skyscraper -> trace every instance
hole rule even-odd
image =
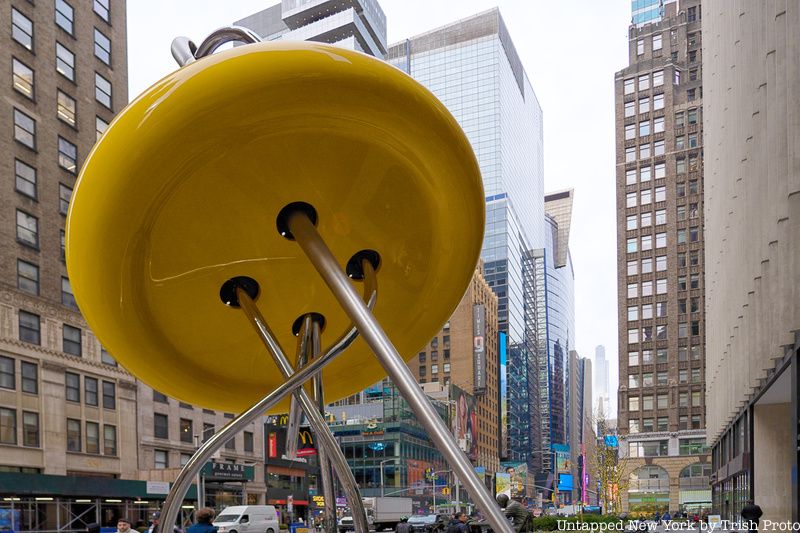
[[[611,410],[609,388],[610,390],[609,377],[609,368],[604,345],[597,345],[595,351],[594,396],[597,400],[592,409],[598,413],[602,412],[605,418],[616,418],[616,414]]]
[[[384,59],[386,52],[386,17],[377,0],[282,0],[280,3],[235,22],[236,24],[253,30],[265,40],[301,40],[321,42],[363,52]]]
[[[711,465],[705,442],[705,357],[703,199],[701,6],[698,0],[665,3],[663,17],[657,21],[629,28],[629,66],[615,75],[617,159],[619,351],[619,412],[620,454],[629,457],[634,470],[628,490],[623,495],[623,505],[630,510],[651,509],[696,511],[710,508],[710,492],[707,488]]]
[[[800,5],[796,3],[743,3],[733,10],[725,1],[708,1],[704,6],[703,35],[707,86],[704,123],[706,147],[706,235],[708,294],[708,374],[707,397],[709,443],[713,446],[714,509],[723,519],[736,520],[748,499],[754,499],[764,511],[763,519],[787,525],[800,520],[800,495],[798,488],[799,397],[800,309],[798,302],[800,271],[800,210],[798,93],[800,86],[797,51],[800,44]]]
[[[513,461],[531,462],[540,460],[538,437],[538,413],[539,407],[537,353],[535,329],[525,321],[536,317],[534,285],[526,282],[523,256],[530,251],[544,247],[543,168],[542,111],[498,9],[493,9],[391,45],[386,60],[407,72],[428,88],[445,104],[461,125],[472,144],[482,172],[486,196],[486,230],[482,254],[486,279],[498,297],[499,329],[507,336],[508,356],[508,415],[506,456]]]
[[[665,0],[631,0],[631,9],[632,13],[631,24],[638,27],[645,25],[643,24],[658,22],[663,18],[664,12],[664,6]]]

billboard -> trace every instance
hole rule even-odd
[[[500,331],[498,344],[499,366],[499,401],[498,403],[500,411],[499,415],[500,423],[500,457],[508,457],[507,440],[508,407],[507,398],[508,393],[507,386],[507,377],[506,373],[507,365],[507,334]]]
[[[525,498],[527,493],[526,490],[528,483],[528,469],[526,463],[503,463],[503,467],[506,473],[509,477],[509,496],[513,499],[521,501]]]
[[[499,472],[495,474],[495,494],[504,494],[510,497],[511,496],[510,475],[506,473]]]
[[[561,492],[571,492],[574,486],[573,477],[571,474],[567,474],[561,473],[563,474],[559,474],[558,483],[558,490]]]
[[[473,306],[473,356],[474,374],[473,391],[475,395],[481,395],[486,393],[486,349],[485,345],[486,329],[486,307],[480,303]]]
[[[453,412],[451,414],[452,432],[459,444],[460,449],[465,452],[472,461],[478,458],[478,427],[476,402],[475,397],[467,393],[455,385],[451,385],[450,394]]]
[[[570,449],[569,445],[561,444],[553,444],[551,449],[555,452],[556,458],[556,471],[560,473],[563,472],[568,473],[571,471],[570,456]]]

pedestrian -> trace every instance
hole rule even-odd
[[[413,526],[408,523],[408,516],[403,516],[394,533],[413,533]]]
[[[659,511],[656,511],[654,517],[654,521],[657,525],[661,523],[661,515]]]
[[[148,533],[155,533],[155,528],[159,525],[160,521],[160,512],[156,510],[151,516],[151,525],[147,532]],[[181,529],[176,526],[173,526],[173,533],[181,533]],[[158,533],[164,533],[159,530]]]
[[[760,519],[763,514],[763,512],[760,506],[756,505],[753,500],[748,500],[746,505],[742,509],[740,514],[746,523],[746,527],[748,531],[757,531]]]
[[[217,533],[218,528],[212,524],[212,521],[215,516],[215,511],[210,508],[200,508],[195,514],[196,523],[187,528],[186,533]]]
[[[467,515],[462,512],[457,512],[454,516],[450,523],[446,533],[468,533],[469,531],[466,523],[467,521]]]
[[[662,521],[666,527],[667,525],[668,527],[670,520],[671,522],[671,516],[669,512],[670,511],[666,511],[662,517]]]
[[[131,529],[131,522],[126,518],[122,517],[117,520],[117,533],[130,533]]]

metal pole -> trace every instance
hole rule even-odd
[[[381,497],[384,497],[385,495],[384,477],[384,473],[383,468],[384,463],[383,460],[380,464],[380,477],[381,493]]]
[[[453,437],[421,389],[403,360],[375,318],[359,297],[348,278],[306,214],[298,211],[287,217],[290,232],[312,263],[378,359],[434,443],[474,497],[496,533],[514,533],[511,526],[476,475],[470,462],[458,446]],[[372,265],[365,260],[363,267],[366,273],[372,271]]]
[[[205,503],[204,498],[202,493],[201,480],[201,470],[198,470],[195,481],[196,486],[197,506],[198,509],[205,507]],[[199,449],[200,445],[200,439],[199,435],[193,435],[194,438],[196,449]]]
[[[171,525],[175,523],[181,504],[188,489],[197,473],[216,451],[221,448],[228,439],[244,429],[294,390],[336,358],[342,352],[333,348],[325,354],[291,376],[281,385],[236,418],[230,421],[227,425],[201,445],[180,472],[169,493],[162,508],[160,523],[156,533],[161,531],[161,525],[168,524],[167,533],[171,532]]]
[[[369,531],[365,509],[353,474],[342,451],[308,393],[301,387],[294,392],[295,396],[306,415],[314,433],[320,442],[320,446],[325,448],[336,472],[353,512],[354,525],[357,531]],[[241,308],[272,356],[282,375],[288,379],[293,375],[294,369],[286,357],[277,340],[250,296],[242,288],[237,288],[236,292]]]

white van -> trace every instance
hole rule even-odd
[[[274,506],[252,505],[250,506],[235,506],[227,507],[213,520],[213,525],[218,526],[218,533],[280,533],[277,511]]]

